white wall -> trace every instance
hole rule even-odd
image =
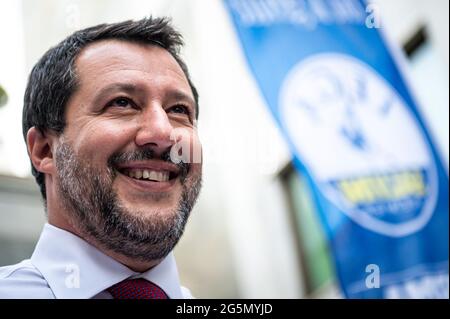
[[[21,132],[21,121],[23,94],[25,85],[26,74],[25,69],[25,58],[23,30],[23,21],[21,1],[11,0],[5,0],[0,3],[0,41],[1,45],[0,60],[0,83],[6,91],[9,97],[7,104],[0,109],[0,174],[6,173],[24,177],[28,172],[27,167],[28,163],[25,146]]]
[[[420,27],[424,25],[429,36],[429,44],[425,52],[421,52],[413,60],[406,71],[409,72],[411,85],[414,89],[414,93],[421,109],[422,114],[447,166],[448,172],[449,154],[449,63],[449,0],[374,0],[373,2],[379,5],[379,10],[382,16],[382,26],[385,32],[399,45],[404,44]]]
[[[189,1],[189,7],[195,14],[193,33],[189,35],[186,56],[191,63],[194,79],[199,86],[200,96],[200,112],[199,131],[204,144],[205,160],[205,176],[212,184],[205,184],[203,201],[211,203],[220,219],[226,221],[232,248],[233,258],[241,297],[248,298],[295,298],[301,296],[301,279],[295,250],[284,199],[276,174],[289,159],[288,152],[253,80],[249,75],[248,69],[228,16],[220,1],[197,1]],[[217,195],[210,197],[206,192],[213,192]]]

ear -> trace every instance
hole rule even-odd
[[[43,173],[52,174],[54,171],[54,166],[52,149],[53,139],[55,137],[43,133],[35,127],[33,127],[28,130],[27,135],[27,145],[28,153],[32,163],[36,170]]]

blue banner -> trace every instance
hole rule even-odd
[[[401,71],[398,60],[383,36],[376,13],[362,0],[224,0],[240,40],[250,68],[273,115],[292,151],[296,168],[306,176],[328,237],[342,291],[346,298],[448,298],[449,209],[448,192],[448,176]]]

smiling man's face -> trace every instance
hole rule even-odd
[[[185,75],[179,65],[169,52],[158,46],[115,40],[103,40],[90,45],[81,52],[76,61],[76,72],[79,85],[66,107],[66,126],[55,149],[55,157],[57,172],[55,179],[58,190],[69,219],[80,231],[111,251],[144,261],[162,258],[172,250],[181,235],[190,212],[200,191],[201,177],[201,163],[173,163],[170,159],[170,151],[176,142],[182,140],[189,145],[191,151],[199,152],[201,147],[195,128],[196,109],[193,94]]]

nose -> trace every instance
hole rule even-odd
[[[169,149],[174,143],[171,138],[171,134],[173,130],[173,127],[166,112],[162,106],[155,105],[143,111],[139,120],[139,128],[136,135],[135,140],[136,145],[141,146],[151,146],[156,153],[160,155]]]

